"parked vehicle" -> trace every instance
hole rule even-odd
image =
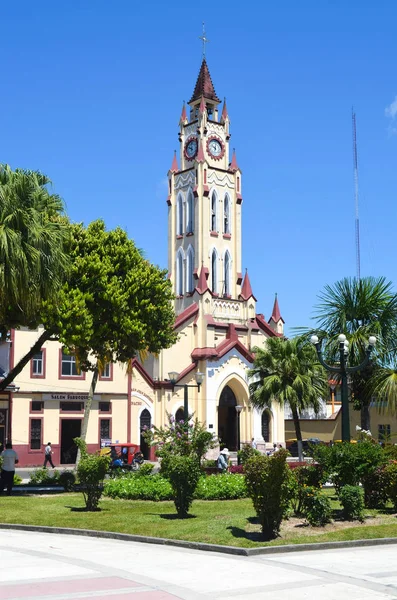
[[[302,449],[304,454],[310,454],[310,447],[316,445],[326,443],[317,438],[309,438],[302,441]],[[286,440],[286,448],[293,457],[298,457],[298,444],[297,440]]]
[[[101,454],[110,454],[112,461],[110,467],[112,469],[120,468],[126,470],[137,470],[144,461],[144,456],[138,449],[138,445],[130,443],[118,444],[114,443],[101,449]]]

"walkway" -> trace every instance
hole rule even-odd
[[[128,542],[53,534],[0,530],[1,539],[0,558],[0,600],[74,600],[86,598],[93,600],[210,600],[223,599],[244,600],[300,600],[314,598],[325,600],[379,600],[397,597],[396,545],[246,557],[234,556],[178,548]]]

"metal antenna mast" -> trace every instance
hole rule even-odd
[[[356,265],[357,277],[360,281],[360,238],[359,215],[359,206],[358,183],[358,167],[357,150],[356,127],[356,115],[352,107],[352,124],[353,146],[353,157],[354,179],[355,210],[355,235],[356,257]]]

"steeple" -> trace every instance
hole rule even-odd
[[[216,94],[209,71],[207,63],[204,56],[201,66],[195,87],[192,97],[189,102],[189,104],[198,100],[203,96],[205,98],[219,103],[220,101]]]
[[[228,117],[228,113],[226,103],[226,98],[224,98],[224,102],[221,117],[221,122],[224,123]]]
[[[174,173],[178,172],[179,169],[176,155],[176,151],[174,151],[174,155],[172,163],[170,170],[173,174]]]
[[[269,324],[271,320],[275,322],[273,323],[279,323],[277,322],[282,321],[284,323],[283,317],[282,319],[281,315],[278,302],[277,293],[275,295],[275,299],[272,314],[269,320]]]
[[[243,300],[247,300],[252,297],[255,301],[256,300],[255,296],[253,294],[251,285],[248,274],[248,271],[246,270],[241,290],[240,296]]]
[[[184,101],[179,123],[181,124],[185,124],[187,121],[186,108],[185,103]]]
[[[239,170],[238,164],[237,163],[235,149],[233,149],[232,161],[231,162],[229,168],[229,170],[234,172],[238,170]]]

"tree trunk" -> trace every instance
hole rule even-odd
[[[47,341],[52,337],[52,332],[46,329],[39,337],[30,349],[19,361],[12,369],[3,380],[0,381],[0,391],[5,390],[9,384],[13,382],[15,378],[23,369],[32,357],[40,351],[43,344]]]
[[[294,424],[296,434],[298,449],[298,458],[301,463],[303,460],[303,452],[302,437],[300,424],[298,411],[296,405],[292,405],[291,408]]]
[[[88,425],[92,403],[98,379],[99,371],[97,362],[95,367],[93,371],[92,379],[88,396],[85,406],[85,408],[80,438],[84,441],[86,440]],[[76,462],[76,469],[80,460],[80,448],[77,453]]]

